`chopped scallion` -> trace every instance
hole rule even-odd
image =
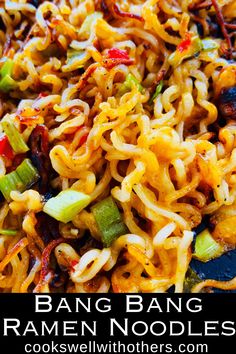
[[[24,185],[24,188],[30,188],[31,186],[32,185],[37,182],[37,181],[40,177],[36,168],[34,167],[29,159],[26,159],[17,167],[16,172],[22,181]]]
[[[28,151],[29,149],[18,130],[17,129],[14,124],[6,120],[1,122],[2,127],[4,131],[7,136],[9,141],[12,148],[16,154],[20,153],[24,153]]]
[[[0,229],[0,235],[13,236],[15,236],[16,235],[18,231],[17,230],[5,229]]]
[[[120,236],[127,233],[128,229],[122,220],[121,215],[117,206],[112,197],[108,197],[94,205],[91,209],[97,223],[99,231],[100,231],[103,244],[108,248],[114,240]]]
[[[55,197],[48,200],[44,206],[43,211],[57,220],[66,223],[73,220],[76,215],[81,211],[89,204],[91,200],[90,196],[80,192],[68,189],[61,192]]]
[[[155,92],[151,98],[149,102],[149,104],[152,104],[153,102],[158,96],[161,92],[163,87],[163,79],[157,86]]]
[[[210,51],[216,49],[220,48],[219,47],[219,45],[215,40],[208,38],[202,40],[202,50],[205,51]]]
[[[184,292],[186,293],[190,293],[193,286],[201,282],[201,279],[194,270],[189,267],[186,273],[184,283]]]
[[[10,173],[5,175],[0,178],[0,190],[7,201],[11,201],[10,194],[13,191],[17,191],[22,192],[26,190],[27,189],[38,180],[40,176],[39,176],[38,172],[35,168],[31,163],[30,159],[25,159],[17,168],[16,170]]]
[[[7,75],[11,75],[12,73],[12,69],[13,71],[14,64],[13,60],[12,60],[8,58],[8,59],[4,61],[4,63],[1,68],[0,73],[1,77],[5,77]]]
[[[195,252],[192,256],[203,262],[206,262],[212,259],[216,258],[220,256],[224,253],[224,247],[217,242],[215,240],[207,229],[206,229],[197,235],[195,245]]]
[[[14,67],[14,63],[11,59],[7,59],[4,63],[0,71],[1,80],[0,81],[0,90],[4,92],[8,92],[12,89],[13,89],[17,87],[17,82],[11,77],[13,68]]]
[[[16,172],[17,171],[14,171],[10,173],[5,175],[0,178],[0,190],[7,201],[11,201],[10,194],[12,191],[16,191],[23,192],[24,188],[23,182],[22,181]]]
[[[190,58],[196,55],[201,51],[203,46],[202,43],[201,39],[197,36],[195,36],[191,38],[191,41],[189,38],[189,44],[184,47],[181,48],[181,51],[177,46],[177,50],[172,53],[171,54],[168,59],[168,62],[171,66],[176,67],[181,64],[184,59]]]
[[[138,91],[142,93],[144,90],[143,86],[140,83],[133,75],[129,73],[126,78],[122,85],[120,86],[119,93],[122,94],[123,94],[131,90],[134,84],[138,89]]]

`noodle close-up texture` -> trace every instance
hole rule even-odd
[[[233,251],[236,245],[236,0],[60,0],[46,1],[8,0],[0,2],[0,277],[0,292],[130,293],[193,292],[231,291],[236,289],[236,274],[231,274],[229,279],[203,278],[191,268],[192,261],[207,265]]]

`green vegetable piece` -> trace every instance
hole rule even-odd
[[[39,176],[38,172],[32,164],[30,160],[29,159],[25,159],[17,168],[16,170],[8,174],[1,177],[0,180],[0,190],[7,201],[11,201],[10,193],[13,191],[17,191],[22,192],[29,188],[33,184],[38,180],[40,176]]]
[[[4,92],[8,92],[12,89],[15,89],[17,86],[17,82],[11,77],[14,64],[14,63],[11,59],[7,59],[4,63],[0,71],[1,80],[0,81],[0,90]]]
[[[13,89],[15,89],[17,86],[17,84],[15,80],[13,79],[8,75],[5,76],[5,77],[0,80],[0,91],[6,92],[6,93]]]
[[[149,104],[152,104],[154,100],[158,97],[162,90],[163,86],[163,79],[157,86],[155,92],[151,98],[149,102]]]
[[[144,90],[143,86],[139,83],[139,82],[133,75],[129,73],[126,78],[126,79],[121,86],[119,92],[121,94],[123,94],[131,90],[134,84],[138,89],[138,91],[142,93]]]
[[[85,52],[81,50],[72,49],[74,48],[69,48],[67,51],[67,60],[78,56],[82,54],[83,53]]]
[[[195,247],[195,252],[192,256],[203,262],[207,262],[212,259],[216,258],[220,256],[224,253],[224,247],[217,242],[215,240],[207,229],[206,229],[200,233],[196,238]]]
[[[94,205],[91,209],[97,223],[99,230],[101,234],[102,241],[106,247],[110,246],[112,242],[120,236],[128,232],[128,230],[126,226],[122,220],[121,215],[117,206],[112,197],[108,197]]]
[[[16,154],[20,153],[24,153],[28,151],[29,149],[27,145],[23,139],[21,135],[17,129],[14,124],[8,121],[2,121],[1,124],[4,131],[7,136],[11,146]]]
[[[168,62],[171,66],[176,67],[180,65],[184,59],[190,58],[194,56],[199,53],[202,49],[203,47],[201,39],[197,36],[195,36],[191,38],[191,42],[189,46],[185,50],[181,51],[177,48],[177,50],[170,55],[168,59]]]
[[[34,167],[29,159],[26,159],[17,167],[16,172],[22,181],[24,185],[25,189],[27,189],[29,188],[35,183],[39,180],[40,176],[38,173],[37,169]]]
[[[24,190],[24,185],[22,181],[16,171],[14,171],[10,173],[1,177],[0,180],[0,190],[2,193],[4,197],[9,203],[10,199],[11,201],[10,194],[12,191],[16,191],[23,192]]]
[[[102,12],[95,12],[87,16],[82,25],[79,31],[79,35],[83,35],[82,36],[87,38],[91,35],[90,34],[92,27],[97,20],[97,19],[102,18],[103,18],[103,16]]]
[[[3,77],[7,75],[11,75],[12,73],[12,69],[13,71],[14,64],[13,60],[9,59],[7,59],[4,63],[2,67],[1,68],[0,73],[1,77]]]
[[[86,61],[87,55],[88,54],[84,51],[80,51],[70,48],[67,52],[67,57],[66,64],[64,67],[64,68],[66,71],[70,69],[71,70],[75,70],[78,69],[83,68]],[[78,65],[78,62],[82,63]],[[67,69],[68,67],[69,69]]]
[[[121,222],[110,225],[107,229],[102,232],[102,241],[105,246],[105,247],[109,247],[112,243],[115,240],[120,236],[126,234],[128,231],[127,227],[123,221],[121,221]]]
[[[190,293],[193,286],[201,282],[202,281],[195,271],[194,271],[189,267],[186,273],[185,279],[184,282],[184,293]]]
[[[66,223],[72,221],[75,216],[81,211],[91,202],[91,197],[83,193],[74,190],[68,189],[61,192],[55,197],[48,200],[44,206],[43,211],[57,220]]]
[[[17,230],[5,229],[0,229],[0,235],[13,236],[17,235],[18,230],[17,232]]]
[[[202,40],[202,50],[205,51],[210,51],[216,49],[220,48],[219,47],[219,45],[216,41],[209,38],[207,38]]]

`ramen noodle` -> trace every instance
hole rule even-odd
[[[235,61],[236,5],[235,0],[125,0],[62,0],[46,1],[8,0],[0,2],[0,115],[0,184],[1,198],[0,221],[0,291],[5,292],[119,292],[198,292],[213,288],[229,290],[236,289],[236,277],[228,282],[212,280],[197,281],[187,288],[189,267],[192,257],[204,263],[236,247],[236,65]]]

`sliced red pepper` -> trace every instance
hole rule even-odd
[[[12,160],[13,159],[15,155],[13,150],[6,135],[3,135],[0,139],[0,155],[5,157],[10,160]]]
[[[38,96],[37,99],[40,99],[48,96],[49,95],[45,92],[41,92]]]
[[[134,62],[134,60],[130,58],[126,50],[122,50],[117,48],[113,48],[109,49],[107,57],[103,60],[103,66],[109,69],[110,69],[118,65],[123,64],[129,66],[127,65],[132,65]]]
[[[77,260],[73,260],[73,262],[72,260],[70,266],[72,271],[74,272],[75,270],[76,265],[79,263]]]
[[[186,50],[188,49],[191,44],[191,35],[188,33],[186,33],[185,38],[177,47],[177,50],[181,53]]]
[[[130,59],[128,54],[126,50],[122,50],[117,48],[112,48],[108,50],[108,58],[111,59]]]

